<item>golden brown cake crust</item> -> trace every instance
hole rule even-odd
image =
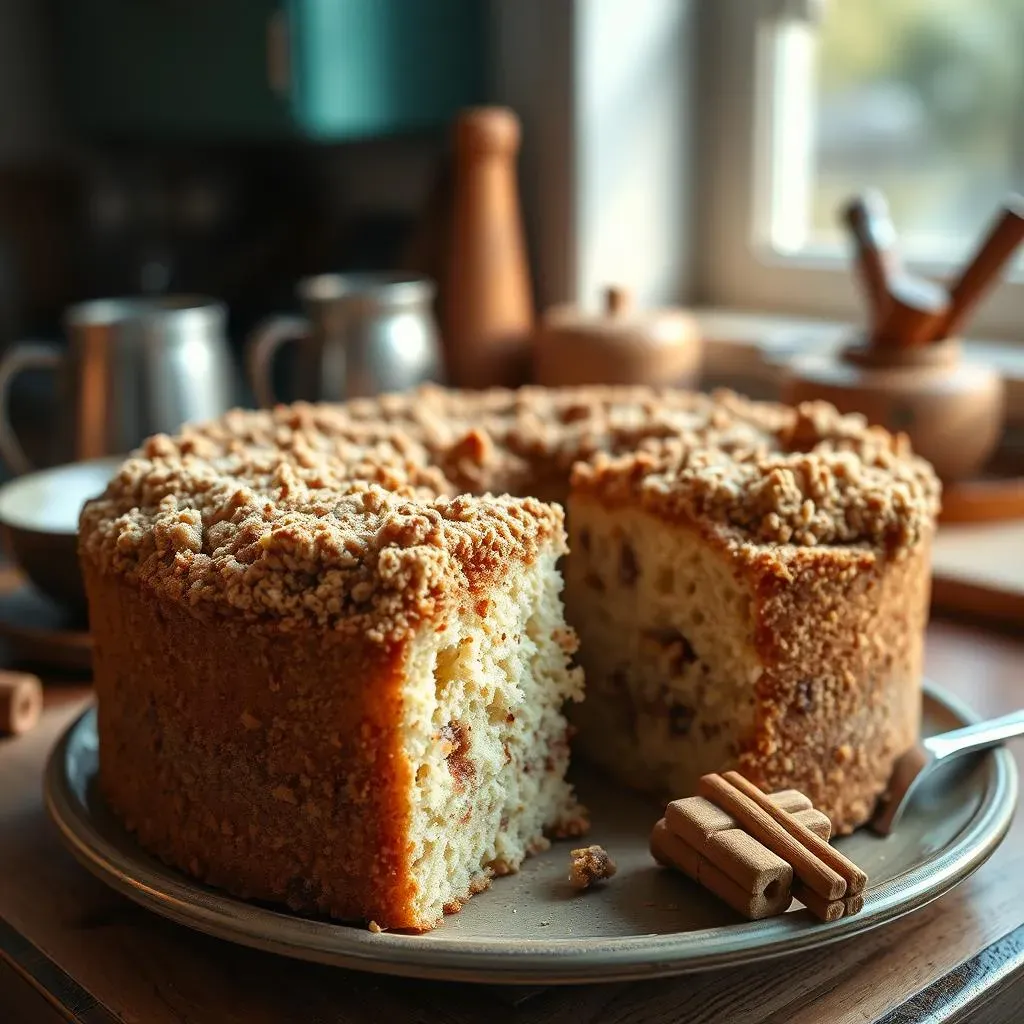
[[[126,462],[101,499],[86,504],[82,518],[83,547],[101,567],[160,586],[192,605],[231,606],[235,615],[363,628],[360,614],[387,624],[381,633],[401,632],[429,593],[443,589],[446,576],[477,571],[473,561],[485,549],[497,562],[521,552],[528,561],[538,543],[563,529],[559,512],[540,502],[478,501],[466,494],[560,492],[590,493],[606,504],[637,500],[651,512],[704,526],[736,545],[866,545],[891,552],[911,548],[932,529],[939,506],[940,485],[930,466],[912,454],[905,436],[866,426],[861,416],[842,416],[825,403],[807,403],[795,409],[716,391],[715,395],[629,387],[453,391],[427,386],[415,391],[333,406],[300,404],[258,412],[237,410],[215,421],[186,428],[178,437],[156,436]],[[330,575],[329,598],[315,587]]]
[[[204,881],[248,898],[286,901],[295,910],[382,921],[395,928],[420,926],[413,908],[406,830],[409,763],[399,741],[401,647],[386,647],[329,630],[281,631],[272,626],[208,620],[140,585],[98,570],[86,559],[85,568],[95,640],[101,785],[105,796],[147,849]]]
[[[790,550],[782,563],[770,557],[749,565],[755,588],[756,642],[765,668],[756,685],[757,713],[753,742],[738,761],[741,771],[765,790],[798,788],[830,816],[837,834],[849,833],[868,818],[898,756],[918,741],[923,638],[930,598],[929,543],[925,539],[899,559],[887,559],[871,551],[826,549]]]

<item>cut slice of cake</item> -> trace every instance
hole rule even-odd
[[[566,550],[561,509],[532,499],[426,497],[397,482],[322,486],[322,467],[303,468],[287,456],[273,470],[251,452],[228,474],[224,455],[193,461],[166,439],[156,439],[82,513],[82,556],[94,639],[103,794],[145,847],[198,878],[237,894],[388,928],[426,930],[556,835],[579,835],[587,825],[565,776],[569,755],[565,702],[582,699],[582,673],[569,665],[576,637],[564,622],[557,560]]]
[[[814,432],[824,426],[843,434],[838,420],[816,425],[809,413],[779,441],[798,450],[694,451],[682,446],[620,458],[600,457],[575,469],[569,507],[570,541],[566,596],[570,622],[579,630],[588,701],[573,713],[581,751],[629,785],[669,799],[694,792],[700,775],[736,767],[766,790],[800,789],[829,814],[837,831],[848,832],[867,818],[899,755],[918,739],[923,636],[930,599],[929,548],[939,488],[931,471],[888,434],[860,431],[857,441]]]

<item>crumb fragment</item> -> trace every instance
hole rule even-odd
[[[610,878],[617,872],[617,865],[600,845],[592,845],[587,847],[572,850],[570,856],[571,862],[569,880],[574,888],[580,890],[586,889],[596,882]]]

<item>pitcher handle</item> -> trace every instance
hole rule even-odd
[[[0,455],[15,474],[20,475],[33,471],[34,467],[26,455],[10,421],[9,408],[10,388],[14,380],[21,372],[31,369],[59,369],[64,359],[64,354],[58,346],[42,342],[24,342],[16,345],[0,359]]]
[[[262,322],[253,330],[246,347],[246,359],[250,384],[258,405],[263,408],[269,408],[278,402],[271,383],[273,362],[279,348],[287,342],[301,339],[309,333],[310,325],[306,319],[298,316],[275,315]]]

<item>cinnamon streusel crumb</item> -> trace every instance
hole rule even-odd
[[[776,546],[867,545],[894,553],[911,548],[932,525],[939,508],[940,484],[929,464],[911,455],[904,438],[867,426],[861,416],[839,416],[832,407],[809,403],[785,414],[772,433],[765,433],[757,444],[726,447],[712,437],[701,441],[681,438],[646,451],[617,457],[603,454],[575,468],[571,482],[576,493],[588,493],[609,504],[632,502],[663,518],[687,520],[713,530],[732,542],[771,548]]]
[[[301,407],[285,413],[236,413],[205,427],[186,430],[178,437],[156,436],[125,462],[102,496],[86,504],[81,517],[81,548],[102,570],[117,573],[204,613],[229,613],[242,620],[271,619],[284,629],[310,623],[387,642],[409,634],[418,622],[442,609],[453,591],[464,592],[493,578],[513,558],[528,564],[553,537],[564,551],[563,510],[531,498],[450,496],[451,487],[414,440],[398,432],[371,438],[338,413]]]
[[[569,880],[574,889],[583,890],[600,881],[613,877],[617,871],[617,865],[600,845],[593,845],[572,850],[570,856],[570,869]]]
[[[776,546],[870,545],[896,553],[912,546],[933,521],[939,505],[939,483],[928,465],[910,453],[906,440],[817,402],[790,409],[717,391],[714,395],[630,387],[456,391],[430,387],[336,406],[301,403],[268,411],[233,411],[217,420],[152,438],[126,461],[102,497],[85,505],[81,521],[82,549],[103,570],[117,572],[202,612],[228,611],[244,619],[271,619],[288,628],[306,622],[393,640],[440,606],[450,588],[486,578],[512,556],[529,562],[547,537],[563,535],[562,510],[539,500],[490,496],[530,491],[530,482],[549,481],[543,496],[564,502],[569,467],[576,493],[591,493],[607,503],[635,500],[662,517],[688,519],[746,548],[751,556]]]

